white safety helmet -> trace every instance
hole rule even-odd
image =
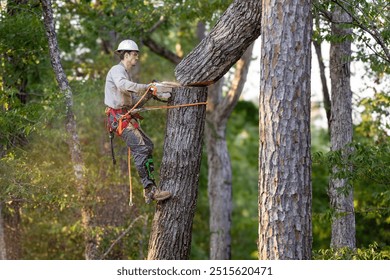
[[[118,48],[115,52],[115,53],[119,53],[119,52],[124,50],[129,51],[139,51],[138,45],[133,41],[131,40],[124,40],[119,44]]]

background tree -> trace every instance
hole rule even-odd
[[[208,192],[210,212],[210,259],[231,259],[231,225],[233,205],[232,194],[232,168],[227,145],[226,133],[227,121],[238,101],[245,83],[252,54],[253,48],[253,43],[237,63],[233,80],[230,89],[224,98],[222,88],[224,79],[219,80],[215,85],[209,87],[209,94],[208,105],[206,113],[206,122],[205,133],[208,162]]]
[[[350,81],[351,37],[352,30],[344,25],[352,20],[349,15],[343,11],[340,7],[336,6],[332,16],[332,34],[336,40],[331,42],[330,55],[331,99],[331,108],[330,130],[331,150],[340,154],[342,161],[347,162],[347,159],[351,152],[349,145],[351,144],[353,132],[352,115],[352,94]],[[353,188],[347,178],[342,175],[346,173],[344,170],[352,167],[347,164],[341,167],[334,167],[332,171],[332,176],[330,181],[329,190],[330,203],[334,213],[332,224],[332,231],[331,246],[337,248],[348,247],[353,249],[356,247],[355,234],[355,221],[353,195]]]
[[[60,90],[65,97],[66,107],[66,130],[68,134],[68,144],[76,180],[76,187],[80,198],[83,203],[81,210],[82,224],[85,231],[85,255],[86,259],[95,259],[98,257],[97,252],[97,243],[96,238],[91,229],[91,223],[92,215],[90,207],[88,207],[86,199],[87,199],[88,195],[84,171],[85,167],[83,161],[75,117],[73,111],[73,94],[64,71],[61,63],[60,52],[58,46],[52,9],[50,0],[41,0],[44,19],[44,23],[48,40],[52,66],[55,73]]]
[[[5,239],[4,230],[3,213],[2,214],[3,208],[3,201],[0,205],[0,260],[5,260],[7,259],[7,255]]]
[[[263,1],[262,31],[261,82],[259,104],[260,109],[259,142],[259,240],[258,246],[260,259],[311,259],[312,233],[311,220],[311,168],[310,145],[310,105],[311,33],[312,23],[310,10],[312,2],[306,1],[299,3],[291,2],[275,1]]]
[[[1,50],[0,59],[2,66],[0,70],[0,101],[1,105],[0,136],[0,159],[6,156],[13,148],[26,145],[28,136],[39,128],[46,115],[39,114],[46,104],[50,103],[52,99],[45,98],[40,92],[44,78],[36,73],[40,72],[44,75],[45,71],[43,67],[48,61],[45,57],[44,49],[41,45],[44,41],[43,30],[36,15],[40,8],[25,1],[6,1],[6,5],[0,8],[1,21],[0,28],[1,37],[0,42]],[[20,259],[22,253],[21,244],[20,221],[21,223],[20,210],[25,201],[20,192],[17,188],[9,187],[10,191],[1,198],[2,209],[1,213],[3,221],[4,242],[0,243],[5,246],[2,250],[6,259]]]
[[[338,105],[337,112],[333,112],[334,116],[333,126],[334,134],[331,129],[332,139],[332,150],[336,149],[336,141],[339,147],[343,146],[342,142],[347,143],[344,149],[331,154],[333,165],[333,175],[330,192],[333,209],[338,202],[344,201],[344,206],[337,208],[344,209],[348,208],[347,214],[340,214],[336,209],[334,219],[332,245],[337,248],[345,246],[353,248],[355,243],[354,220],[353,190],[351,186],[354,176],[351,160],[354,156],[354,152],[351,147],[352,139],[352,94],[349,80],[351,75],[350,66],[351,61],[358,60],[365,62],[370,62],[366,71],[380,80],[382,75],[377,76],[376,72],[386,71],[388,58],[388,51],[386,43],[389,37],[383,24],[386,20],[386,4],[381,1],[370,2],[362,1],[316,1],[315,7],[324,20],[316,26],[318,38],[326,39],[331,42],[331,60],[330,71],[332,80],[333,102]],[[346,226],[337,234],[335,229],[337,220],[345,219]],[[336,192],[333,188],[335,180],[337,185],[342,184],[347,185]],[[355,52],[351,52],[351,42],[357,47]],[[323,87],[326,86],[326,81],[322,81]],[[344,237],[338,237],[342,232],[344,233]],[[337,245],[333,243],[344,243],[344,245]],[[340,90],[345,92],[339,96]],[[341,66],[345,67],[343,72]]]

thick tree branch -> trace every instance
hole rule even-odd
[[[106,251],[102,256],[101,259],[103,260],[111,251],[114,247],[130,230],[138,220],[142,218],[142,219],[146,220],[147,218],[147,216],[142,215],[140,216],[139,216],[135,219],[132,222],[128,227],[128,228],[121,233],[117,238],[115,241],[113,241],[109,248]]]
[[[155,41],[149,36],[146,37],[141,39],[142,43],[146,46],[153,52],[158,55],[159,55],[164,58],[176,65],[179,64],[182,59],[182,58],[171,51],[167,49],[160,45]],[[151,34],[156,30],[166,21],[165,17],[162,16],[150,29],[143,33],[147,34]]]
[[[260,35],[261,29],[261,17],[262,1],[243,1],[235,0],[224,13],[211,31],[201,43],[181,61],[175,70],[175,74],[178,81],[183,85],[206,86],[211,84],[220,79],[243,54],[250,44]]]
[[[156,43],[154,40],[149,37],[142,39],[142,43],[148,47],[151,51],[165,58],[170,61],[176,65],[179,64],[182,58],[176,55],[176,54],[165,48]]]

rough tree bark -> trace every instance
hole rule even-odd
[[[344,23],[351,22],[351,17],[339,7],[335,7],[335,11],[332,15],[332,34],[340,39],[331,43],[330,52],[330,67],[332,102],[331,107],[332,107],[330,127],[331,143],[331,151],[341,151],[341,158],[345,160],[351,152],[351,148],[347,146],[352,142],[353,131],[352,114],[352,94],[350,80],[350,71],[351,43],[349,36],[353,33],[350,28],[343,27]],[[343,170],[337,168],[333,168],[329,186],[329,194],[331,207],[334,211],[334,215],[332,221],[332,226],[331,247],[338,248],[345,247],[356,248],[355,233],[355,219],[353,199],[353,189],[346,178],[337,178],[333,175]],[[345,171],[351,170],[351,166],[344,166]]]
[[[237,63],[234,76],[231,87],[225,97],[222,96],[222,89],[223,79],[218,82],[209,88],[209,96],[206,117],[205,137],[206,141],[208,164],[208,189],[210,213],[210,259],[231,259],[231,237],[230,232],[231,228],[232,204],[232,171],[226,138],[226,130],[227,122],[232,112],[238,101],[245,83],[252,55],[253,47],[253,43],[246,51],[243,56]]]
[[[2,215],[0,223],[3,227],[0,231],[3,230],[3,234],[4,248],[2,248],[1,239],[0,242],[0,251],[4,251],[6,259],[13,260],[18,260],[22,258],[21,235],[21,217],[20,213],[21,209],[21,202],[15,199],[6,204],[3,201],[0,213]]]
[[[164,146],[164,152],[160,172],[160,188],[171,192],[174,196],[165,202],[157,204],[156,212],[153,221],[151,234],[149,244],[148,259],[153,259],[157,260],[166,259],[188,259],[190,253],[192,234],[192,224],[196,206],[202,147],[202,142],[206,105],[199,105],[199,106],[169,109],[167,115],[167,125]],[[174,90],[169,105],[173,105],[193,103],[205,102],[207,98],[207,88],[203,87],[195,88],[185,87],[179,87]]]
[[[259,105],[260,116],[259,131],[259,235],[258,251],[260,259],[310,259],[312,238],[311,227],[311,169],[310,146],[310,81],[311,59],[311,31],[312,25],[310,0],[299,1],[265,0],[263,4],[262,27],[261,79]]]
[[[91,208],[87,206],[86,202],[87,194],[84,170],[84,166],[75,118],[73,111],[73,94],[62,66],[60,56],[60,51],[58,46],[51,2],[50,0],[41,0],[43,12],[43,18],[50,52],[51,62],[60,90],[65,95],[66,111],[66,128],[68,139],[67,139],[76,180],[76,187],[82,203],[81,213],[82,223],[85,233],[85,255],[86,259],[96,259],[100,257],[97,247],[97,241],[91,230]]]
[[[4,202],[0,202],[0,260],[5,260],[7,259],[7,255],[5,239],[4,228],[3,209]]]
[[[182,60],[175,70],[177,80],[183,85],[209,85],[219,80],[243,54],[252,42],[260,35],[261,7],[261,1],[249,0],[245,1],[235,0],[224,13],[218,21],[212,30],[200,44]]]

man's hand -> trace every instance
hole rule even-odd
[[[169,92],[157,92],[157,97],[163,99],[169,99],[171,97],[171,93]]]
[[[172,87],[164,85],[165,84],[155,84],[156,89],[157,87],[157,91],[156,95],[158,98],[165,99],[169,99],[171,97]]]
[[[147,87],[148,92],[154,96],[157,96],[157,93],[158,89],[154,83],[150,83],[152,84],[148,84],[148,89]]]

